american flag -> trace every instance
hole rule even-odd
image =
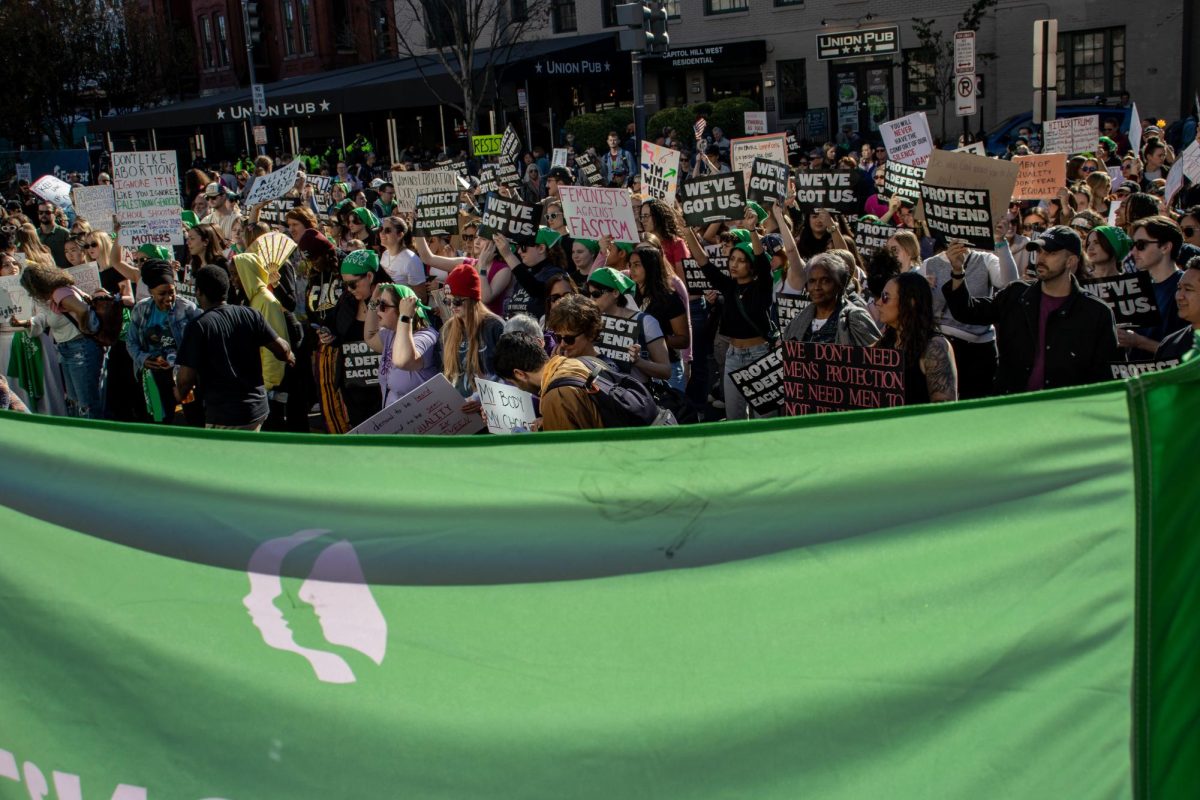
[[[700,118],[695,122],[694,127],[695,139],[698,141],[703,138],[707,125],[706,119]]]

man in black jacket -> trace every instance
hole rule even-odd
[[[1036,260],[1037,281],[1015,281],[991,297],[972,297],[962,279],[967,247],[953,242],[946,252],[951,264],[951,280],[942,287],[948,307],[954,317],[966,323],[996,326],[999,357],[996,380],[996,392],[1005,394],[1078,385],[1112,379],[1110,364],[1119,359],[1113,314],[1105,303],[1082,292],[1073,275],[1082,263],[1081,240],[1075,231],[1065,226],[1052,226],[1026,246]]]

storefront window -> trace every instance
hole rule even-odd
[[[936,106],[937,91],[936,82],[936,67],[931,53],[924,47],[904,50],[904,99],[906,110],[929,110]]]
[[[779,84],[779,92],[780,116],[786,118],[799,117],[803,115],[808,105],[805,59],[792,60],[776,62],[776,68]]]
[[[734,12],[747,11],[749,7],[749,0],[705,0],[705,15],[711,15]]]

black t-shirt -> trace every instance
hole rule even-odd
[[[685,316],[687,312],[680,297],[673,293],[662,298],[655,297],[642,309],[657,320],[665,336],[670,337],[673,333],[672,320],[681,316]],[[675,362],[679,360],[680,356],[677,350],[669,348],[670,362]]]
[[[205,409],[206,423],[227,426],[248,425],[267,416],[269,411],[263,377],[259,348],[268,345],[277,338],[258,311],[242,306],[222,305],[208,310],[188,326],[178,352],[176,364],[196,369],[198,389]]]

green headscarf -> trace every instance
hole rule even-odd
[[[169,262],[174,260],[170,249],[165,246],[146,243],[137,248],[137,252],[145,256],[150,259],[155,259]]]
[[[583,246],[593,255],[597,255],[599,252],[599,244],[596,240],[581,238],[576,238],[572,241]]]
[[[380,226],[380,221],[369,209],[360,207],[353,210],[352,215],[358,219],[369,231],[378,229]]]
[[[750,200],[745,206],[754,212],[759,223],[764,223],[768,216],[767,211],[758,203]]]
[[[540,226],[535,239],[535,244],[550,247],[558,243],[563,235],[546,226]]]
[[[348,275],[362,275],[376,272],[379,268],[380,264],[378,255],[372,250],[366,249],[351,251],[343,260],[340,267],[340,273]]]
[[[727,231],[729,236],[733,239],[735,243],[740,243],[747,244],[751,242],[751,235],[749,231],[741,228],[732,228]]]
[[[1104,225],[1092,229],[1105,237],[1113,251],[1115,260],[1120,263],[1127,257],[1132,247],[1132,241],[1122,228]]]
[[[182,211],[181,218],[184,225],[189,228],[194,228],[200,223],[194,211],[186,210]]]
[[[605,267],[593,271],[588,277],[588,282],[616,291],[621,294],[632,292],[636,287],[635,282],[629,277],[610,267]]]
[[[427,312],[432,309],[421,301],[409,286],[398,284],[390,283],[381,285],[385,289],[391,289],[401,299],[410,297],[416,299],[416,313],[422,319],[428,322],[429,318]]]

